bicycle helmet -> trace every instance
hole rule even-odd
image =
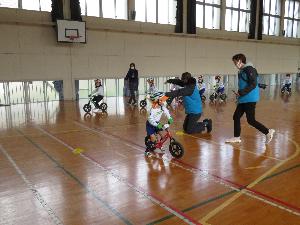
[[[157,92],[155,93],[154,93],[150,95],[150,99],[151,101],[155,101],[155,102],[160,100],[164,95],[164,93],[162,92]]]
[[[154,78],[152,77],[148,78],[147,77],[147,82],[153,83],[154,82]]]

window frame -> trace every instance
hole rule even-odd
[[[263,34],[273,36],[279,36],[280,34],[280,30],[281,14],[282,14],[281,7],[282,1],[280,0],[269,0],[269,11],[267,14],[265,11],[265,7],[263,9],[263,18],[267,17],[268,19],[268,32]],[[278,26],[279,27],[278,31],[275,30],[276,24],[276,22],[272,25],[274,30],[274,34],[270,34],[270,30],[271,24],[270,25],[271,17],[274,18],[274,22],[275,21],[279,19],[279,23]],[[275,14],[271,14],[271,5],[272,5],[275,3],[271,1],[276,1],[275,4],[275,10],[276,12],[278,6],[279,10],[279,14],[277,15]],[[263,0],[263,6],[265,6],[265,1],[265,0]],[[264,22],[263,25],[264,27]]]
[[[300,32],[297,32],[295,37],[294,35],[293,37],[294,26],[292,25],[296,22],[298,23],[297,28],[299,30],[298,26],[300,26],[300,2],[299,0],[288,0],[289,2],[289,3],[293,2],[293,17],[288,16],[288,12],[286,17],[284,14],[283,19],[283,20],[284,25],[286,21],[287,27],[284,26],[283,28],[285,32],[284,37],[295,38],[300,38]],[[299,18],[295,18],[295,6],[297,1],[298,3],[298,16]],[[288,35],[288,25],[290,21],[291,23],[291,35]],[[289,13],[290,6],[291,4],[289,4],[288,7],[288,11]],[[285,5],[286,5],[287,0],[284,1]],[[286,9],[284,5],[285,11],[286,12]]]
[[[241,1],[246,1],[244,0],[239,0],[238,4],[238,8],[233,6],[225,6],[225,30],[231,32],[239,32],[248,33],[249,31],[249,26],[251,10],[249,7],[249,10],[245,9],[241,9]],[[237,30],[226,30],[226,11],[230,9],[231,17],[232,18],[233,17],[233,13],[234,11],[238,12]],[[246,18],[249,18],[248,22],[246,19],[245,24],[245,31],[240,31],[240,24],[241,12],[246,13]],[[232,28],[232,20],[231,18],[231,21],[230,27]],[[250,5],[251,5],[251,0],[248,0]],[[247,25],[247,21],[248,23],[248,28]]]
[[[220,4],[212,3],[206,3],[206,0],[201,0],[203,1],[197,0],[196,1],[196,5],[202,5],[203,9],[203,14],[202,19],[203,23],[202,26],[204,27],[197,27],[200,28],[216,30],[220,30],[221,29],[221,25],[222,5],[222,0],[220,0]],[[218,8],[220,11],[219,20],[218,25],[219,23],[219,28],[209,28],[205,27],[205,21],[206,9],[205,11],[206,6],[211,6],[212,8],[212,27],[214,27],[214,19],[215,15],[214,8]],[[196,18],[197,16],[197,10],[196,12]]]

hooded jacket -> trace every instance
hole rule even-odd
[[[166,82],[173,84],[180,85],[178,86],[184,87],[177,90],[169,92],[167,92],[164,94],[168,97],[174,97],[183,96],[184,105],[186,114],[198,114],[202,113],[202,102],[200,96],[199,91],[197,87],[196,80],[196,79],[192,77],[188,79],[187,83],[184,83],[182,80],[178,79],[170,79]]]
[[[255,102],[259,101],[260,96],[259,94],[258,79],[258,75],[256,70],[251,63],[246,63],[240,70],[238,74],[238,92],[239,94],[238,103],[244,103]]]

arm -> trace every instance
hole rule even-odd
[[[93,90],[92,91],[90,95],[95,95],[93,94],[97,93],[98,88],[96,88]]]
[[[182,81],[179,79],[169,79],[165,82],[172,84],[178,85],[182,87],[184,86],[183,81]]]
[[[243,70],[244,72],[247,76],[247,85],[244,89],[238,90],[238,94],[241,96],[243,96],[247,94],[254,89],[257,85],[257,74],[256,70],[252,67],[248,68],[246,68]],[[241,75],[242,77],[242,74]]]
[[[167,117],[168,119],[172,118],[170,114],[168,109],[164,106],[162,108],[164,113]]]
[[[125,77],[125,80],[128,80],[129,76],[129,69]]]
[[[190,85],[175,91],[167,92],[164,94],[168,97],[172,97],[185,96],[189,96],[193,94],[194,90],[196,87],[195,83],[194,85]]]

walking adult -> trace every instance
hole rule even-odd
[[[129,83],[130,97],[128,103],[128,104],[137,105],[137,102],[135,96],[135,92],[138,91],[138,82],[139,84],[138,75],[138,71],[135,66],[135,63],[130,63],[130,67],[125,78],[126,81],[127,79]]]

